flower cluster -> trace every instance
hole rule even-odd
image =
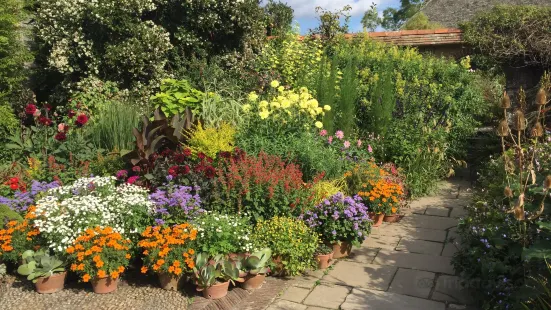
[[[23,252],[32,248],[37,244],[33,241],[40,233],[38,229],[30,224],[30,222],[35,216],[35,206],[30,206],[27,211],[24,221],[14,221],[16,220],[9,221],[4,229],[0,229],[0,259],[6,261],[17,262]]]
[[[186,223],[169,227],[163,227],[159,226],[153,227],[147,227],[142,234],[143,240],[139,241],[138,246],[143,249],[143,255],[144,265],[141,269],[141,273],[145,273],[150,269],[157,273],[167,273],[179,276],[185,271],[186,267],[190,270],[195,267],[193,257],[195,251],[192,246],[192,242],[196,239],[198,231]]]
[[[307,211],[300,216],[308,225],[319,233],[325,241],[331,243],[345,241],[358,245],[367,237],[370,231],[371,223],[368,214],[368,208],[362,203],[362,199],[358,196],[350,197],[345,197],[342,193],[338,193],[323,201],[311,210]]]
[[[302,127],[308,127],[313,124],[318,128],[322,128],[323,125],[319,118],[324,115],[326,111],[330,111],[331,107],[327,105],[320,107],[318,102],[309,92],[307,88],[303,87],[298,92],[291,90],[287,90],[276,81],[271,81],[271,87],[277,90],[274,95],[266,100],[259,100],[259,96],[254,92],[249,94],[249,103],[242,106],[245,113],[254,113],[262,120],[270,119],[277,123],[288,122],[295,123]]]
[[[87,282],[95,278],[107,278],[118,279],[125,269],[129,262],[131,255],[129,251],[129,247],[131,243],[130,239],[125,239],[122,235],[116,232],[110,227],[97,227],[86,229],[83,234],[76,238],[74,244],[66,249],[69,259],[72,263],[70,269],[72,271],[80,274],[82,281]]]
[[[358,195],[365,198],[365,200],[369,203],[371,211],[378,214],[382,213],[386,215],[391,215],[398,212],[401,198],[404,193],[402,186],[387,179],[382,178],[375,181],[369,181],[362,185],[363,190],[359,191]]]
[[[27,208],[35,202],[40,195],[51,189],[59,186],[59,182],[55,181],[48,183],[34,180],[31,182],[30,191],[24,190],[25,186],[19,185],[19,189],[13,194],[13,198],[0,197],[0,203],[9,207],[13,210],[20,212],[27,210]],[[14,179],[18,178],[10,178],[10,183]]]
[[[206,212],[195,219],[192,223],[198,232],[197,248],[199,251],[207,253],[212,256],[220,254],[225,254],[249,252],[253,251],[253,245],[250,239],[250,223],[248,218],[243,216],[222,214],[215,212]]]
[[[148,197],[155,204],[157,217],[156,221],[158,225],[171,224],[176,224],[188,221],[191,218],[204,211],[201,207],[201,199],[196,192],[198,190],[188,186],[176,185],[168,184],[165,189],[158,189]]]
[[[345,133],[341,130],[337,130],[334,135],[330,135],[328,131],[323,128],[319,133],[319,137],[325,141],[329,147],[336,149],[341,155],[341,158],[349,162],[368,161],[373,158],[373,147],[368,143],[360,139],[352,139],[348,137],[345,137]]]
[[[101,225],[113,227],[114,230],[128,237],[137,237],[138,233],[148,226],[150,214],[154,211],[153,204],[148,198],[148,193],[146,189],[128,184],[115,186],[115,177],[80,178],[71,185],[54,188],[49,190],[44,198],[38,200],[36,208],[37,218],[33,221],[47,241],[50,248],[55,251],[61,252],[74,242],[76,238],[90,226]]]
[[[308,203],[309,193],[306,189],[302,177],[302,173],[298,165],[285,163],[280,157],[261,152],[258,156],[247,155],[242,152],[240,156],[227,158],[220,163],[218,168],[215,189],[221,195],[216,203],[220,209],[231,210],[239,213],[246,212],[252,215],[254,220],[265,219],[278,215],[288,215],[298,207],[302,207]]]

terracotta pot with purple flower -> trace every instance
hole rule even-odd
[[[368,208],[363,202],[361,196],[349,197],[339,192],[325,200],[311,210],[304,213],[300,216],[309,226],[321,235],[324,243],[333,248],[333,258],[336,259],[348,256],[352,252],[352,245],[359,246],[370,233],[372,222],[368,214]]]

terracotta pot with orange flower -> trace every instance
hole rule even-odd
[[[184,275],[192,270],[195,265],[194,258],[195,251],[191,246],[191,242],[196,239],[197,231],[188,224],[184,223],[170,227],[164,227],[160,226],[152,227],[147,227],[141,235],[143,239],[137,245],[142,248],[144,265],[141,270],[142,274],[151,271],[157,274],[162,288],[168,290],[176,290],[180,289],[184,281]]]
[[[39,231],[31,222],[34,217],[35,219],[35,206],[30,206],[27,210],[24,220],[12,220],[7,223],[6,224],[4,229],[0,229],[0,257],[3,262],[9,262],[20,265],[24,263],[24,262],[21,258],[24,252],[30,249],[37,249],[35,237],[39,235]]]
[[[71,262],[70,270],[78,274],[83,282],[91,282],[94,292],[100,294],[111,293],[117,289],[120,277],[128,265],[131,257],[129,250],[130,240],[122,237],[120,233],[116,232],[110,227],[97,227],[85,229],[87,230],[77,238],[72,246],[68,247],[66,251]]]
[[[377,179],[367,182],[365,189],[358,194],[364,198],[369,207],[370,212],[374,213],[374,227],[380,226],[382,221],[389,222],[395,222],[400,218],[399,214],[400,206],[403,200],[404,194],[403,186],[399,183],[384,177],[381,177]]]

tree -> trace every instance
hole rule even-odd
[[[321,36],[323,40],[330,41],[334,38],[339,34],[346,34],[349,28],[350,12],[352,8],[349,4],[342,9],[333,12],[328,10],[326,10],[321,7],[316,7],[316,11],[320,23],[318,27],[310,31],[312,34]],[[341,23],[341,18],[345,21]]]
[[[400,29],[405,22],[411,17],[415,15],[420,9],[426,0],[400,0],[400,8],[388,8],[383,11],[383,15],[382,24],[383,28],[391,30],[396,30]]]
[[[370,9],[365,12],[361,22],[365,31],[366,30],[373,32],[381,22],[381,20],[378,15],[377,5],[373,2],[370,7]]]
[[[428,18],[423,12],[419,12],[410,18],[402,27],[402,29],[407,30],[420,30],[435,29],[442,28],[443,26],[435,22],[430,22]]]
[[[286,3],[278,2],[273,1],[275,0],[269,0],[269,1],[264,8],[264,12],[266,20],[266,25],[267,35],[271,36],[275,36],[282,35],[286,33],[291,30],[291,26],[294,14],[294,10]]]

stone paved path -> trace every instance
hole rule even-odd
[[[389,224],[385,223],[379,228],[374,228],[371,235],[363,244],[361,248],[355,248],[349,258],[336,262],[331,270],[314,272],[298,279],[276,299],[266,310],[322,310],[326,309],[363,310],[367,309],[396,310],[420,309],[424,310],[477,309],[469,304],[468,296],[462,289],[451,264],[451,258],[457,249],[451,240],[457,238],[456,229],[458,218],[464,214],[464,207],[469,202],[471,194],[467,183],[456,181],[443,183],[438,194],[413,201],[410,209],[405,210],[405,216],[399,223]]]

